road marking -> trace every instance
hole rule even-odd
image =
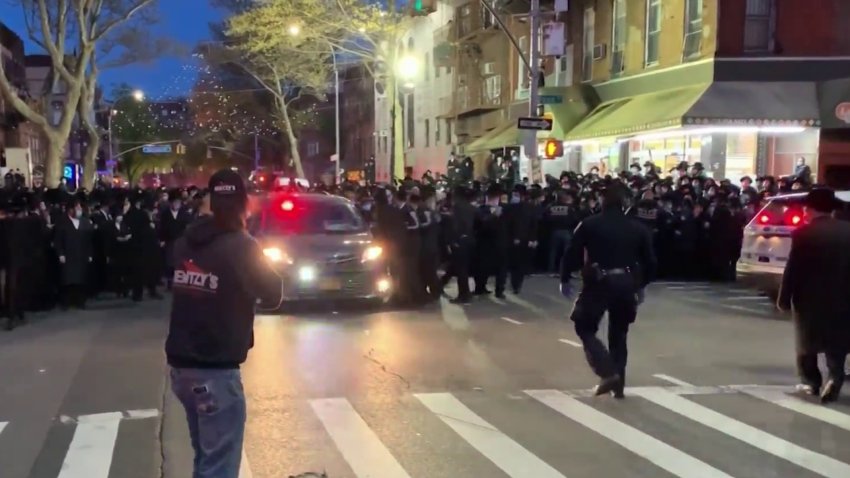
[[[653,374],[653,377],[663,380],[678,386],[687,387],[695,387],[695,385],[689,383],[671,376],[664,374]]]
[[[644,458],[663,469],[677,476],[684,478],[732,478],[731,476],[639,430],[617,420],[587,405],[556,390],[526,390],[525,393],[559,413]]]
[[[703,425],[726,434],[743,442],[828,478],[845,478],[850,476],[850,465],[846,464],[827,456],[807,449],[717,412],[699,404],[658,387],[654,388],[647,387],[635,394],[641,397]]]
[[[445,323],[453,330],[466,330],[470,328],[470,323],[466,314],[466,313],[461,305],[453,304],[447,299],[441,296],[440,301],[441,315]]]
[[[501,317],[501,320],[517,325],[523,325],[523,322],[506,317]]]
[[[243,447],[238,478],[253,478],[253,474],[246,454]]]
[[[8,422],[0,422],[0,433],[1,435],[3,431],[6,426],[7,426]]]
[[[414,394],[425,406],[473,447],[491,461],[509,476],[519,478],[565,478],[563,475],[473,412],[451,394],[447,393]]]
[[[579,342],[561,338],[560,340],[559,338],[559,342],[578,348],[583,348],[583,345]]]
[[[754,309],[742,306],[727,304],[717,301],[713,301],[690,297],[681,297],[682,300],[693,303],[721,307],[752,314],[768,316],[773,316],[772,311]]]
[[[310,400],[310,405],[357,477],[362,478],[410,478],[407,473],[346,399],[342,398],[329,398],[325,399]]]
[[[115,444],[122,416],[122,412],[111,412],[99,414],[80,416],[72,439],[63,462],[58,478],[108,478]]]
[[[714,289],[717,287],[709,286],[705,285],[705,286],[700,285],[698,286],[693,286],[687,285],[689,286],[667,286],[666,288],[670,290],[695,290],[693,291],[706,290]]]
[[[142,409],[140,410],[129,410],[125,412],[123,418],[131,420],[139,420],[153,418],[158,417],[160,414],[159,410],[155,409]]]
[[[764,301],[771,302],[770,298],[765,296],[755,296],[745,295],[747,296],[732,297],[728,297],[724,298],[727,300],[750,301]]]
[[[776,405],[827,423],[846,430],[850,430],[850,415],[845,414],[821,405],[810,403],[777,390],[763,390],[751,388],[750,389],[742,387],[740,390],[744,393],[756,398],[772,403]]]
[[[517,305],[525,308],[538,315],[546,317],[547,313],[541,308],[537,306],[526,300],[511,294],[506,295],[506,300]]]

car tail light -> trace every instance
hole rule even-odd
[[[798,225],[802,222],[802,218],[800,215],[796,214],[794,214],[793,216],[792,214],[790,221],[791,225]]]
[[[281,204],[281,210],[286,212],[290,212],[294,210],[294,203],[290,200],[284,200]]]
[[[764,224],[768,224],[771,220],[770,216],[766,214],[761,214],[758,219],[759,223]]]

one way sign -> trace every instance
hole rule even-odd
[[[547,118],[519,117],[517,127],[522,130],[534,130],[551,131],[553,127],[553,120]]]

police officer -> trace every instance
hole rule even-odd
[[[572,297],[571,275],[574,271],[582,270],[583,286],[571,316],[577,335],[581,339],[589,365],[601,380],[596,390],[596,396],[613,392],[615,397],[623,398],[627,354],[627,335],[629,326],[636,318],[638,305],[643,301],[643,290],[653,277],[656,265],[650,231],[642,225],[626,216],[623,211],[628,194],[622,185],[610,184],[604,192],[602,213],[585,219],[577,228],[566,257],[562,262],[561,291],[565,297]],[[608,341],[610,353],[596,335],[602,318],[607,310],[609,318]]]
[[[247,189],[238,174],[229,170],[222,170],[213,175],[210,182],[212,217],[200,219],[190,227],[175,246],[174,294],[171,308],[169,332],[165,347],[173,391],[184,407],[195,455],[193,476],[200,478],[235,478],[239,475],[246,414],[245,400],[239,368],[253,344],[254,306],[258,299],[277,305],[281,299],[281,280],[264,257],[260,246],[245,230],[248,200]]]

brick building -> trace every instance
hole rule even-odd
[[[369,159],[375,155],[376,144],[375,135],[374,81],[365,67],[361,66],[355,66],[342,71],[340,75],[340,94],[341,168],[346,171],[363,170]]]
[[[570,86],[544,89],[564,95],[565,103],[548,107],[565,142],[569,167],[582,170],[604,163],[611,169],[621,169],[635,161],[650,161],[667,170],[680,161],[702,162],[713,176],[737,179],[744,175],[785,175],[793,173],[795,163],[802,159],[818,172],[819,180],[846,185],[850,177],[850,32],[845,26],[850,22],[850,1],[831,0],[573,0],[563,19],[566,24],[567,61],[573,66]]]

